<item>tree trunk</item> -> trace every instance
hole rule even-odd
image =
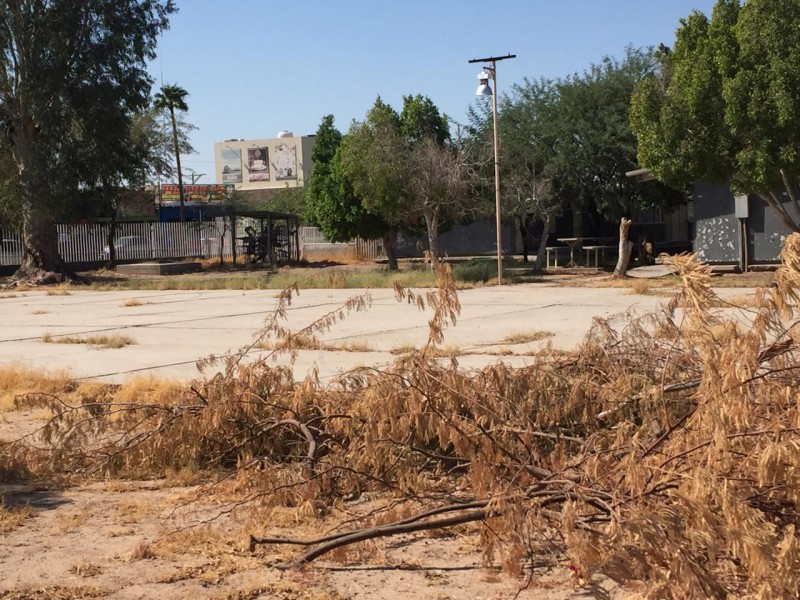
[[[179,191],[179,218],[181,223],[185,222],[185,213],[184,208],[185,204],[183,183],[180,156],[180,149],[177,125],[174,109],[171,105],[170,108],[170,112],[172,124],[173,136],[173,141],[176,158],[177,171]]]
[[[219,256],[220,266],[224,266],[225,262],[224,261],[224,249],[225,235],[226,231],[223,231],[220,236],[219,245]]]
[[[33,123],[29,121],[13,133],[11,140],[12,153],[17,166],[23,230],[23,257],[19,267],[12,277],[12,284],[48,285],[78,279],[68,267],[58,252],[58,234],[50,210],[42,204],[38,188],[31,177],[36,129]]]
[[[573,204],[572,209],[573,213],[572,217],[573,225],[573,237],[582,238],[584,234],[583,211],[579,205]],[[580,259],[582,252],[582,243],[579,239],[574,247],[575,259],[578,264],[580,264]]]
[[[794,221],[785,208],[777,195],[766,193],[758,193],[759,198],[766,202],[786,227],[791,231],[800,232],[800,223]]]
[[[522,238],[522,242],[523,262],[527,263],[529,259],[528,234],[527,221],[528,221],[527,216],[522,216],[520,219],[520,224],[519,228],[520,234]]]
[[[23,218],[23,239],[24,255],[20,266],[13,276],[13,282],[35,285],[45,285],[62,283],[75,277],[58,252],[58,234],[54,222],[49,213],[37,210],[26,201],[27,206]]]
[[[395,253],[395,244],[397,236],[397,227],[390,227],[383,235],[383,242],[388,261],[389,270],[395,271],[398,270],[398,265]]]
[[[543,270],[546,250],[551,221],[551,217],[549,214],[542,219],[543,226],[543,230],[537,253],[535,264],[534,266],[535,270],[539,271]]]
[[[439,260],[438,243],[438,211],[434,211],[430,213],[426,213],[424,217],[425,219],[429,243],[429,251],[431,263],[431,269],[433,269],[434,263]]]
[[[109,250],[108,267],[113,269],[116,265],[116,250],[115,246],[116,232],[116,223],[115,210],[112,215],[109,230],[107,237],[107,243]]]
[[[619,256],[617,264],[614,273],[614,278],[620,278],[625,277],[628,266],[633,245],[628,239],[628,235],[631,221],[623,216],[620,222]]]

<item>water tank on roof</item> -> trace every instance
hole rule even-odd
[[[294,136],[293,132],[287,130],[283,130],[283,131],[278,132],[277,137],[280,138],[289,138],[294,137]]]

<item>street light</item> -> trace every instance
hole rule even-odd
[[[479,84],[476,95],[480,97],[492,96],[493,106],[493,139],[495,166],[495,189],[496,211],[496,232],[498,285],[502,285],[502,232],[500,178],[499,143],[497,96],[496,62],[517,57],[509,54],[504,56],[483,58],[470,60],[469,63],[491,63],[491,67],[486,65],[478,76]],[[493,88],[488,84],[491,77]]]

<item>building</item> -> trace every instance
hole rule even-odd
[[[693,192],[696,233],[694,241],[694,250],[703,261],[712,264],[738,264],[743,270],[753,265],[778,263],[785,238],[792,232],[778,216],[777,212],[756,194],[736,195],[727,184],[696,183]],[[800,212],[788,195],[784,192],[778,198],[791,218],[800,221]]]
[[[311,151],[315,136],[296,136],[289,131],[279,132],[277,138],[267,139],[231,139],[215,144],[216,182],[225,185],[232,185],[239,195],[250,201],[268,200],[271,195],[288,188],[304,187],[310,176],[312,166]]]

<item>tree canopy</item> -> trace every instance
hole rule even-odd
[[[363,205],[361,199],[355,195],[350,182],[344,172],[341,161],[342,133],[335,127],[333,115],[327,115],[323,119],[316,133],[312,153],[313,168],[307,190],[307,201],[306,218],[321,230],[328,240],[338,242],[347,241],[359,236],[368,239],[382,236],[387,227],[386,223],[376,215],[369,213]]]
[[[131,185],[139,187],[164,178],[168,179],[177,176],[173,133],[170,126],[165,126],[170,118],[165,110],[152,107],[133,115],[130,130],[130,142],[135,148],[134,153],[139,157],[140,169],[130,181]],[[176,120],[180,154],[195,154],[190,138],[190,133],[198,128],[177,113]]]
[[[61,280],[68,271],[59,256],[53,217],[69,211],[63,200],[81,188],[108,189],[133,176],[142,164],[129,140],[132,115],[147,109],[152,81],[146,70],[146,60],[154,58],[157,35],[168,26],[168,16],[176,10],[171,0],[2,0],[0,15],[0,124],[4,133],[1,144],[14,163],[13,173],[2,189],[21,216],[25,257],[17,275],[39,282]]]
[[[430,99],[421,95],[403,97],[403,110],[399,114],[379,97],[362,122],[354,122],[341,145],[341,164],[343,172],[367,212],[380,217],[389,226],[383,238],[391,268],[397,268],[391,252],[394,237],[399,227],[416,227],[424,222],[428,235],[430,253],[436,259],[438,230],[443,219],[458,215],[465,208],[466,188],[457,147],[449,144],[449,122]]]
[[[175,84],[164,84],[154,98],[154,108],[168,111],[170,118],[172,130],[173,144],[174,153],[177,167],[176,168],[178,180],[180,209],[180,220],[182,223],[185,219],[185,213],[184,209],[185,203],[182,172],[180,156],[181,152],[176,112],[184,112],[188,111],[188,106],[185,99],[188,95],[187,91],[181,87]]]
[[[625,174],[637,167],[637,142],[629,123],[629,108],[635,85],[655,69],[656,62],[652,51],[629,48],[622,60],[607,57],[584,72],[560,79],[527,79],[513,86],[499,101],[500,154],[503,214],[521,220],[523,236],[527,237],[530,219],[539,219],[545,231],[553,217],[565,209],[573,209],[576,229],[582,225],[581,212],[589,208],[614,221],[635,208],[656,206],[669,209],[682,199],[682,195],[664,185],[635,182]],[[490,106],[476,104],[470,112],[470,120],[475,139],[484,146],[484,155],[491,154],[492,115]],[[493,177],[489,160],[485,160],[483,169],[478,172],[479,181],[489,182]],[[491,187],[487,183],[482,188],[486,197]]]
[[[658,179],[686,190],[696,181],[728,182],[735,191],[758,195],[766,201],[790,230],[800,231],[800,203],[795,192],[800,185],[800,152],[796,143],[800,134],[800,38],[797,34],[797,25],[800,21],[800,4],[795,0],[718,0],[710,19],[696,10],[680,23],[673,49],[664,48],[660,56],[660,67],[638,85],[633,99],[631,121],[639,143],[638,154],[641,165],[650,169]]]

